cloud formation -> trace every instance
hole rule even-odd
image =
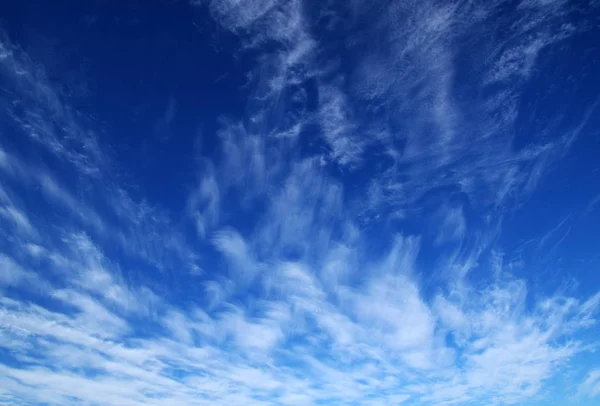
[[[581,11],[568,1],[476,2],[361,2],[312,4],[299,0],[210,0],[190,2],[190,25],[197,12],[236,40],[235,55],[248,81],[240,91],[247,101],[241,114],[218,117],[214,140],[207,136],[191,167],[195,172],[184,193],[151,202],[143,192],[155,179],[130,186],[99,125],[78,112],[75,101],[21,47],[0,35],[0,76],[7,85],[0,98],[7,134],[0,146],[0,403],[145,405],[478,404],[521,404],[545,398],[550,382],[573,369],[583,383],[565,391],[576,398],[597,397],[600,389],[598,369],[578,368],[578,359],[594,355],[600,292],[570,283],[539,283],[534,266],[544,252],[556,253],[569,234],[576,215],[561,216],[536,240],[502,245],[505,224],[514,220],[546,174],[585,133],[599,100],[590,100],[576,116],[564,103],[546,107],[549,120],[536,120],[524,95],[554,47],[591,28],[569,22]],[[186,105],[170,93],[162,122],[175,134],[175,105],[178,120],[186,114]],[[594,208],[597,198],[586,205],[585,216]],[[523,253],[532,245],[533,260]]]
[[[507,404],[520,402],[537,393],[544,382],[586,346],[576,338],[580,330],[591,328],[600,301],[597,295],[584,301],[558,295],[538,300],[535,308],[527,309],[528,292],[524,280],[499,280],[481,292],[464,287],[426,299],[412,270],[418,250],[418,240],[398,238],[382,263],[372,265],[370,276],[359,285],[336,284],[336,291],[327,288],[309,266],[299,263],[258,264],[263,273],[258,278],[258,297],[223,301],[211,311],[195,306],[178,308],[144,288],[128,286],[120,280],[93,242],[83,235],[70,235],[67,242],[73,249],[63,263],[78,270],[64,289],[3,255],[3,287],[9,294],[15,287],[33,297],[45,297],[46,306],[15,300],[6,295],[2,299],[2,340],[4,351],[19,367],[3,364],[2,386],[24,402],[42,401],[64,403],[73,397],[92,404],[100,399],[111,404],[151,404],[155,403],[224,404],[243,401],[252,404],[302,404],[320,401],[348,402],[379,398],[387,401],[400,398],[424,403],[467,402],[474,401]],[[63,256],[67,249],[58,253],[46,252],[35,257],[54,273],[64,272],[60,265],[48,265],[54,256]],[[221,235],[219,244],[229,248],[243,244],[239,237]],[[593,391],[591,377],[582,390]],[[240,249],[229,249],[227,255],[237,256]]]

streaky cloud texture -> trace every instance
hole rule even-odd
[[[30,0],[9,6],[0,23],[0,404],[13,405],[595,405],[600,399],[600,375],[598,349],[600,301],[599,257],[600,179],[598,129],[600,82],[600,2],[585,0],[402,1],[210,0],[49,4]]]

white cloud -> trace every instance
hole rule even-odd
[[[440,223],[435,226],[437,233],[434,241],[436,244],[440,244],[460,241],[464,238],[467,228],[462,206],[446,206],[440,208],[439,214],[435,219]]]
[[[377,18],[365,18],[357,35],[349,31],[352,40],[348,42],[358,61],[356,67],[348,65],[356,107],[365,105],[365,111],[382,110],[391,113],[366,116],[379,127],[384,119],[394,129],[384,139],[385,147],[395,159],[385,162],[384,170],[374,176],[369,192],[376,191],[379,197],[373,201],[377,211],[388,210],[401,211],[410,210],[429,192],[445,188],[455,188],[468,195],[477,210],[490,202],[501,210],[531,193],[544,170],[563,154],[570,143],[566,136],[534,142],[519,152],[514,146],[520,135],[515,128],[522,87],[535,71],[539,56],[544,49],[572,36],[579,29],[569,24],[567,16],[572,11],[568,2],[522,4],[508,20],[501,2],[494,2],[462,4],[452,2],[443,4],[407,2],[381,5],[386,11]],[[367,2],[353,2],[354,13],[359,16],[372,10]],[[551,133],[554,124],[549,121],[545,127],[530,130]],[[555,114],[556,120],[562,120],[563,109],[558,109]],[[506,32],[512,33],[506,38],[502,35]]]
[[[324,137],[331,150],[330,155],[332,160],[342,165],[354,164],[361,158],[363,147],[362,143],[357,134],[357,129],[350,118],[353,114],[349,106],[343,93],[336,87],[327,87],[323,86],[319,90],[320,105],[319,116]]]
[[[343,213],[343,190],[340,184],[322,173],[318,161],[313,159],[304,161],[295,162],[291,167],[288,175],[280,189],[267,198],[268,208],[261,222],[257,237],[261,253],[271,255],[275,253],[291,253],[302,256],[311,254],[316,255],[327,251],[332,231],[337,224]],[[328,223],[328,227],[321,226]]]
[[[580,386],[578,392],[580,394],[594,398],[600,396],[600,369],[594,369],[589,372],[584,381]]]
[[[232,260],[237,265],[241,265],[248,264],[252,262],[250,258],[250,251],[243,237],[234,229],[227,229],[221,231],[216,234],[213,241],[218,250],[224,254],[228,258]]]
[[[102,304],[87,295],[71,290],[56,290],[51,295],[52,298],[57,299],[77,309],[78,311],[75,322],[94,334],[100,337],[117,339],[127,332],[128,326],[126,322],[106,309]]]
[[[80,172],[89,176],[95,176],[101,168],[105,167],[105,157],[101,154],[95,134],[82,128],[75,118],[75,114],[67,103],[63,103],[63,94],[49,81],[43,66],[32,61],[28,54],[17,46],[11,43],[4,33],[0,31],[0,48],[2,52],[0,63],[2,69],[0,73],[17,97],[6,104],[8,115],[30,140],[40,145],[59,158],[71,163]],[[22,108],[23,112],[18,111]]]
[[[146,329],[158,322],[167,328],[150,335],[127,335],[141,326],[138,312],[116,314],[109,310],[112,300],[81,283],[68,290],[57,290],[50,295],[76,310],[52,311],[41,306],[3,299],[0,320],[2,342],[14,350],[12,356],[31,365],[19,369],[3,366],[2,386],[24,399],[62,403],[69,395],[90,403],[118,381],[128,389],[114,391],[102,401],[108,404],[150,404],[159,393],[163,402],[181,402],[187,404],[227,404],[232,400],[260,404],[295,399],[302,403],[328,399],[340,401],[367,399],[387,401],[460,402],[470,399],[489,399],[491,403],[515,403],[534,395],[559,367],[585,348],[577,341],[567,338],[589,325],[598,306],[597,296],[584,302],[551,298],[529,311],[526,305],[527,292],[523,281],[502,282],[480,293],[465,286],[459,295],[438,295],[433,304],[426,300],[406,267],[413,268],[411,242],[399,242],[393,246],[394,257],[382,260],[361,289],[348,286],[332,292],[319,283],[316,271],[300,263],[272,264],[264,279],[266,292],[256,304],[228,302],[218,312],[176,308],[159,300],[156,311],[163,314],[160,320],[141,314]],[[115,277],[95,279],[107,291]],[[8,272],[15,277],[21,274],[12,267]],[[325,350],[335,359],[319,356]],[[38,390],[30,392],[31,385],[41,385]],[[51,359],[53,370],[44,369]],[[402,393],[395,391],[401,381]],[[452,345],[443,337],[452,337]],[[130,297],[136,293],[123,291]]]
[[[276,318],[274,320],[268,319],[253,321],[246,320],[243,314],[238,311],[225,315],[221,325],[232,334],[235,341],[240,348],[245,351],[257,351],[264,353],[269,351],[274,348],[279,341],[283,338],[283,333],[278,322],[283,321]]]
[[[19,231],[25,234],[35,234],[35,230],[31,224],[26,214],[18,209],[12,205],[8,205],[0,208],[0,215],[9,221],[13,223]]]
[[[71,104],[72,98],[63,91],[62,83],[57,82],[48,77],[42,64],[35,62],[21,47],[12,43],[2,30],[0,34],[0,75],[4,80],[8,91],[2,105],[5,110],[6,116],[21,132],[10,136],[24,137],[23,141],[38,159],[34,165],[0,145],[0,169],[11,179],[20,186],[39,188],[48,204],[57,204],[93,231],[108,240],[119,242],[123,250],[129,255],[141,258],[155,267],[173,266],[184,266],[189,270],[196,269],[194,253],[174,229],[172,219],[146,202],[132,199],[128,189],[117,180],[119,174],[114,172],[118,167],[106,152],[90,122]],[[86,188],[82,188],[80,183],[58,179],[51,169],[57,162],[64,164],[76,174],[75,179],[86,184]],[[166,116],[167,122],[174,113],[167,111]],[[114,222],[114,214],[118,217],[121,222]],[[105,217],[107,208],[111,215]]]
[[[9,286],[16,286],[24,282],[28,278],[36,276],[30,273],[24,269],[12,259],[4,254],[0,254],[0,286],[4,287]]]
[[[233,31],[253,29],[252,25],[256,23],[262,18],[272,12],[275,7],[280,6],[284,3],[276,0],[255,0],[248,2],[243,2],[236,0],[218,0],[214,1],[209,1],[211,11],[214,13],[216,18],[225,26]],[[196,4],[201,4],[201,2],[196,2]]]
[[[214,174],[213,168],[208,165],[201,175],[197,187],[189,197],[187,202],[189,215],[193,218],[198,233],[203,239],[218,224],[220,207],[220,195],[219,186]]]
[[[95,232],[104,233],[105,225],[96,212],[80,202],[67,190],[59,184],[51,173],[43,168],[30,167],[19,158],[2,150],[3,158],[5,163],[2,167],[9,179],[22,185],[32,186],[40,189],[43,195],[51,202],[59,205],[68,212],[77,216],[80,221],[89,226],[93,227]],[[13,220],[15,220],[20,227],[28,232],[32,232],[31,224],[24,214],[19,214],[19,208],[13,207],[11,211]]]

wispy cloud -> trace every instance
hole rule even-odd
[[[6,97],[2,101],[4,112],[22,131],[24,135],[34,142],[42,146],[60,159],[64,159],[74,165],[78,170],[92,177],[105,164],[103,155],[98,153],[100,149],[96,136],[79,125],[76,114],[68,105],[63,102],[63,97],[57,89],[47,78],[44,69],[37,66],[27,53],[12,43],[4,32],[0,32],[0,63],[2,67],[2,75],[7,82]]]
[[[600,396],[600,370],[591,370],[579,388],[579,393],[583,395],[589,396],[593,398]]]
[[[3,218],[14,226],[19,232],[30,235],[35,234],[35,230],[26,214],[20,210],[6,197],[5,199],[2,199],[4,204],[0,209],[0,214]]]
[[[126,187],[116,181],[118,168],[106,152],[97,135],[91,127],[92,123],[81,117],[69,103],[68,95],[62,94],[60,85],[49,80],[42,66],[32,61],[28,54],[18,46],[11,43],[3,31],[0,35],[0,58],[1,74],[9,87],[1,102],[7,119],[17,127],[12,131],[15,137],[27,137],[24,141],[39,156],[35,163],[27,162],[24,157],[5,149],[7,145],[0,145],[0,169],[13,184],[7,186],[24,186],[41,191],[47,200],[61,207],[70,216],[75,217],[96,235],[119,242],[124,250],[130,255],[139,257],[157,267],[164,266],[164,252],[168,252],[175,262],[183,263],[190,269],[194,268],[195,256],[178,235],[169,231],[172,219],[158,208],[143,201],[134,201]],[[19,215],[16,206],[4,208],[4,217],[19,222],[21,228],[26,227],[25,217]],[[50,168],[62,171],[66,168],[75,172],[75,179],[58,179]],[[77,182],[87,183],[94,186],[82,189]],[[161,235],[161,243],[156,242],[158,229]]]
[[[2,95],[3,116],[15,127],[0,149],[0,403],[246,405],[375,404],[521,404],[542,396],[548,383],[572,367],[572,361],[595,350],[600,293],[531,283],[532,262],[522,258],[516,268],[500,237],[504,220],[531,195],[549,167],[566,153],[591,119],[596,103],[566,126],[567,107],[558,106],[555,119],[533,124],[519,95],[536,73],[545,51],[583,29],[569,24],[569,1],[478,2],[357,2],[312,5],[299,0],[192,1],[238,41],[248,82],[241,91],[248,101],[241,117],[219,117],[214,143],[196,158],[195,177],[184,201],[170,205],[174,213],[126,187],[100,131],[76,114],[71,102],[22,49],[0,36],[0,75],[11,89]],[[569,232],[569,216],[538,241],[538,251],[553,251]],[[576,394],[598,396],[599,373],[592,369]],[[174,132],[175,104],[173,97],[160,121]],[[185,101],[177,99],[177,120],[185,115]]]
[[[543,383],[585,346],[574,338],[577,332],[593,323],[599,300],[582,301],[558,296],[540,300],[534,308],[527,307],[527,290],[524,281],[507,280],[480,292],[465,286],[450,295],[439,293],[432,302],[425,298],[411,271],[416,253],[414,243],[408,240],[394,246],[385,262],[375,266],[373,275],[360,286],[339,285],[333,292],[320,283],[314,269],[299,263],[270,264],[260,283],[266,289],[258,301],[224,303],[217,312],[178,308],[156,299],[152,315],[141,315],[125,303],[144,303],[139,294],[124,287],[104,269],[86,263],[89,254],[70,258],[87,271],[67,288],[36,292],[51,301],[45,307],[2,298],[2,341],[11,358],[24,364],[20,369],[3,365],[3,387],[25,399],[61,403],[73,396],[91,404],[100,398],[109,403],[182,402],[186,404],[226,404],[234,399],[257,404],[287,402],[348,401],[376,397],[387,400],[397,397],[435,403],[486,399],[491,403],[516,403],[536,393]],[[8,258],[1,264],[11,279],[2,278],[3,286],[11,287],[28,272]],[[126,388],[103,395],[116,381],[127,382]],[[67,306],[51,311],[52,302]],[[98,250],[86,240],[87,250]],[[118,302],[109,292],[119,291]],[[336,358],[323,357],[323,349]],[[154,333],[143,333],[151,327]]]
[[[338,89],[334,87],[323,87],[319,90],[320,102],[320,108],[319,112],[323,135],[331,150],[330,155],[332,160],[342,165],[354,163],[361,158],[363,148],[356,129],[350,117],[354,114],[349,107],[344,94]]]
[[[574,34],[577,29],[566,21],[570,11],[568,2],[525,2],[518,7],[516,13],[509,13],[500,2],[457,3],[416,5],[410,2],[388,6],[384,17],[376,19],[365,18],[364,27],[351,45],[362,57],[352,76],[354,94],[369,105],[392,107],[389,115],[378,114],[376,121],[389,120],[397,130],[385,144],[396,160],[390,160],[388,168],[372,181],[388,198],[379,202],[408,208],[429,191],[438,188],[456,188],[476,201],[493,202],[499,208],[527,193],[539,178],[538,174],[561,154],[569,136],[534,142],[519,151],[514,146],[523,137],[515,131],[521,87],[532,74],[542,50]],[[370,9],[359,2],[355,2],[356,14]],[[371,36],[377,36],[385,46],[372,46]],[[557,112],[556,119],[565,112]]]
[[[220,212],[220,190],[212,166],[209,164],[204,167],[199,175],[199,179],[197,187],[188,198],[187,207],[188,212],[194,221],[197,232],[204,239],[210,231],[218,224]]]

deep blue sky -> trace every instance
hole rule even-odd
[[[0,12],[0,404],[205,405],[509,405],[594,405],[600,400],[600,363],[597,320],[600,303],[600,54],[600,4],[597,0],[447,1],[304,1],[300,0],[26,1],[3,3]]]

